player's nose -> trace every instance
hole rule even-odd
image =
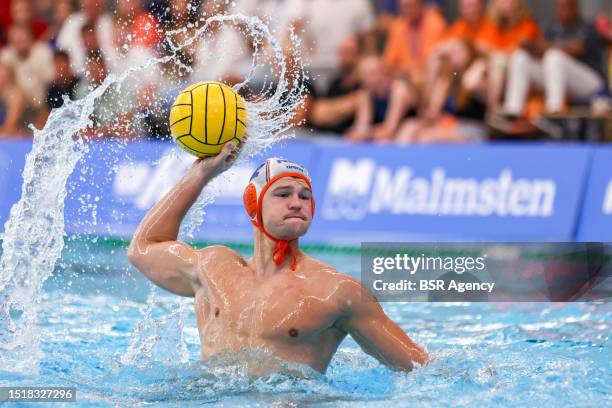
[[[291,209],[298,210],[302,208],[303,207],[303,203],[299,196],[299,194],[292,194],[289,201],[289,208]]]

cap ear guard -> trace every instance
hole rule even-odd
[[[246,210],[249,216],[253,220],[255,220],[257,216],[257,205],[258,200],[257,193],[257,189],[253,183],[249,183],[245,189],[243,196],[243,202]]]

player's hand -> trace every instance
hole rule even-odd
[[[197,159],[193,166],[201,167],[208,174],[211,179],[224,172],[232,166],[238,157],[239,153],[247,138],[246,136],[241,144],[238,146],[233,142],[229,142],[225,144],[219,154],[213,157]]]

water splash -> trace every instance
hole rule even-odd
[[[11,209],[9,218],[6,223],[2,246],[4,254],[0,260],[0,351],[0,368],[13,371],[30,371],[37,366],[41,356],[39,335],[36,328],[37,316],[37,306],[40,302],[43,282],[50,276],[61,253],[64,243],[64,200],[67,194],[66,183],[76,164],[87,150],[87,145],[78,135],[81,130],[91,125],[90,116],[94,108],[94,103],[117,79],[110,77],[86,98],[75,102],[67,100],[63,109],[53,110],[43,130],[34,129],[34,140],[32,150],[27,156],[23,176],[22,194],[20,199]]]
[[[155,291],[151,290],[143,315],[143,319],[138,323],[132,334],[130,344],[127,351],[121,358],[121,362],[126,365],[133,365],[140,368],[152,367],[157,364],[170,365],[186,364],[188,360],[188,353],[183,334],[183,322],[189,306],[187,302],[183,301],[179,302],[177,308],[167,316],[156,319],[152,316],[156,301]]]
[[[113,86],[117,91],[128,77],[172,60],[175,54],[204,36],[212,23],[231,24],[242,27],[252,41],[254,50],[251,69],[245,80],[233,88],[240,90],[247,85],[260,62],[265,40],[272,46],[275,72],[278,76],[274,84],[264,84],[264,92],[255,99],[247,100],[249,123],[249,140],[244,147],[240,162],[267,148],[280,139],[276,136],[289,130],[294,111],[303,103],[304,85],[304,73],[299,56],[299,40],[291,33],[294,44],[290,58],[293,64],[289,75],[286,61],[278,41],[272,36],[267,26],[257,18],[240,15],[219,15],[207,18],[193,36],[178,44],[172,42],[174,32],[167,33],[166,40],[172,54],[130,68],[119,75],[109,75],[102,84],[83,99],[76,101],[65,100],[64,106],[53,111],[42,130],[34,129],[34,141],[32,150],[26,157],[21,198],[13,207],[5,227],[0,264],[0,370],[19,372],[36,372],[41,358],[40,337],[36,326],[43,283],[52,273],[64,246],[64,200],[67,194],[66,184],[77,163],[88,150],[87,142],[81,137],[81,131],[92,126],[91,116],[97,101]],[[188,234],[203,220],[205,206],[214,201],[215,189],[207,188],[189,213],[184,231]],[[159,327],[165,322],[157,322],[152,325],[143,324],[134,334],[134,338],[142,337],[143,330]],[[155,344],[135,341],[134,344],[145,344],[155,350]],[[138,348],[128,351],[128,356],[138,355]],[[179,312],[177,329],[181,330],[182,320]],[[183,67],[189,72],[191,67]]]

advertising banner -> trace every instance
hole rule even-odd
[[[540,241],[544,240],[571,241],[582,194],[582,186],[590,154],[589,148],[576,146],[520,145],[481,145],[473,146],[420,147],[401,148],[394,146],[355,146],[350,149],[329,147],[317,155],[316,173],[319,219],[315,227],[317,232],[334,231],[335,238],[362,241],[414,240],[418,241],[441,240]]]
[[[195,240],[242,242],[250,240],[253,231],[242,204],[243,190],[256,166],[267,157],[281,156],[306,166],[311,173],[317,209],[311,229],[303,241],[309,243],[358,245],[362,242],[391,241],[431,242],[436,241],[571,241],[577,237],[590,241],[610,241],[612,202],[609,165],[612,161],[612,149],[579,145],[523,144],[417,147],[380,146],[289,141],[275,146],[249,162],[231,169],[233,176],[207,186],[215,195],[214,202],[205,207],[204,223],[188,216],[184,224],[191,224],[190,234]],[[65,212],[66,232],[70,234],[90,234],[130,238],[145,214],[180,178],[192,165],[194,158],[170,144],[162,142],[92,143],[69,180]],[[11,206],[20,197],[24,157],[31,148],[30,141],[2,141],[0,145],[0,220],[3,226]]]
[[[8,218],[10,210],[14,203],[18,201],[21,196],[21,191],[23,180],[22,175],[25,163],[25,156],[31,149],[31,141],[24,139],[18,139],[16,140],[5,140],[0,143],[0,233],[4,231],[4,225]]]
[[[579,229],[577,239],[580,241],[585,241],[612,242],[612,147],[600,147],[595,150],[593,157],[591,170],[587,182],[583,207],[582,215],[579,221]]]

